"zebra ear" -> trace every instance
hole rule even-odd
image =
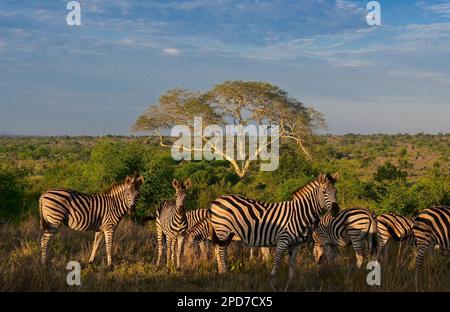
[[[175,189],[179,189],[180,185],[180,184],[176,178],[174,178],[172,182],[172,185]]]
[[[132,178],[129,176],[127,176],[125,180],[125,182],[127,185],[131,185],[133,182],[133,178]]]
[[[138,176],[138,177],[134,179],[134,183],[137,187],[141,186],[144,182],[144,179],[142,175]]]
[[[334,183],[338,181],[340,174],[339,176],[339,172],[334,173],[331,177],[332,177],[334,181],[332,182]]]
[[[185,181],[184,186],[185,184],[185,189],[187,190],[191,188],[192,186],[192,182],[189,178]]]
[[[320,184],[324,184],[326,182],[326,178],[324,174],[322,173],[320,173],[318,177],[318,179],[317,179]]]

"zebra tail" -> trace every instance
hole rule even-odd
[[[40,229],[45,232],[49,228],[48,224],[44,218],[43,216],[42,209],[42,195],[39,199],[39,205],[40,223]]]
[[[378,222],[375,214],[373,213],[370,214],[371,218],[371,223],[369,231],[369,241],[370,251],[372,256],[376,256],[377,252],[377,222]]]

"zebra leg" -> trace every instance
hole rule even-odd
[[[177,252],[176,267],[178,271],[180,268],[180,261],[183,254],[184,245],[185,237],[185,236],[179,236],[177,241],[178,243],[177,249],[178,248]]]
[[[355,237],[356,236],[352,236],[351,239],[352,246],[356,254],[357,263],[357,267],[360,268],[363,263],[364,259],[364,253],[362,244],[361,239],[359,236]]]
[[[172,240],[171,249],[171,265],[173,269],[175,266],[176,257],[177,253],[177,242],[179,238],[178,236],[177,238],[176,238]]]
[[[41,261],[43,265],[46,265],[48,252],[49,246],[49,244],[52,238],[56,231],[56,229],[49,229],[45,230],[41,237],[40,241],[41,249]]]
[[[218,268],[219,274],[226,273],[228,269],[227,268],[226,259],[227,257],[228,245],[222,245],[216,244],[215,249],[216,256],[218,265]]]
[[[295,275],[295,269],[296,261],[299,249],[299,245],[288,246],[289,264],[289,270],[288,281],[285,287],[284,292],[286,292],[291,281]]]
[[[387,243],[386,241],[381,239],[382,238],[378,238],[377,255],[376,259],[377,261],[384,260],[382,261],[386,260],[387,252],[386,247]]]
[[[200,242],[196,245],[200,247],[201,258],[203,259],[206,259],[208,255],[207,254],[208,252],[205,240]]]
[[[278,270],[280,266],[280,263],[283,258],[283,256],[288,246],[286,242],[284,241],[279,241],[276,247],[276,252],[274,258],[272,267],[271,272],[271,279],[272,281],[275,277]]]
[[[103,238],[103,233],[100,231],[96,231],[95,234],[92,251],[89,259],[89,263],[93,263],[94,261],[95,256],[98,249],[99,245],[101,242]]]
[[[254,247],[250,247],[250,251],[249,260],[253,260],[254,258]]]
[[[166,266],[169,271],[170,267],[172,256],[172,243],[174,239],[168,239],[166,236],[166,247],[167,251],[166,253],[167,257],[166,262]]]
[[[115,231],[114,229],[109,229],[104,231],[106,245],[107,261],[107,266],[111,268],[113,264],[112,261],[112,249]]]
[[[421,244],[418,244],[417,247],[416,267],[415,272],[415,283],[416,291],[418,291],[418,281],[420,272],[423,265],[425,255],[428,250],[430,245],[426,244],[429,242],[421,242]]]
[[[157,255],[156,265],[157,269],[159,268],[163,251],[164,237],[162,230],[159,224],[160,223],[156,223],[157,237],[157,242],[158,246]],[[167,247],[167,253],[169,248],[170,247]]]

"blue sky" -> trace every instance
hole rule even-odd
[[[331,133],[385,133],[450,132],[450,1],[380,1],[382,26],[368,26],[365,20],[367,1],[255,0],[233,1],[229,0],[163,1],[81,0],[81,26],[67,26],[66,21],[66,1],[0,0],[0,133],[52,135],[76,135],[129,134],[133,121],[166,90],[176,86],[204,91],[225,80],[263,80],[278,85],[305,103],[324,113]]]

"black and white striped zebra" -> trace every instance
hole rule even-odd
[[[211,238],[211,233],[209,219],[209,215],[210,211],[207,209],[197,209],[186,212],[187,221],[188,225],[188,237],[191,238],[191,244],[198,254],[200,249],[200,254],[205,257],[207,254],[206,244]]]
[[[271,272],[271,278],[274,278],[279,268],[284,252],[288,249],[289,259],[289,278],[287,286],[294,275],[295,265],[299,244],[307,240],[310,228],[315,221],[319,219],[319,215],[324,209],[336,213],[340,210],[336,200],[336,190],[333,184],[337,181],[338,175],[328,175],[321,174],[317,179],[294,192],[292,201],[273,203],[266,203],[236,195],[221,196],[212,202],[211,209],[211,223],[213,231],[213,237],[216,244],[216,254],[219,272],[222,273],[227,271],[226,260],[228,246],[234,235],[239,236],[246,245],[263,247],[276,246],[276,250]]]
[[[211,210],[205,209],[196,209],[198,210],[191,211],[187,213],[188,219],[189,221],[189,214],[202,211],[201,218],[197,218],[197,221],[190,222],[189,228],[189,232],[188,236],[192,239],[192,243],[193,247],[197,250],[200,248],[201,255],[206,255],[206,242],[211,241],[212,239],[212,229],[210,220],[204,212],[208,212]],[[270,247],[250,247],[250,260],[255,260],[256,258],[254,254],[255,249],[259,249],[259,255],[262,261],[268,261],[270,254]],[[233,236],[233,241],[241,241],[241,239],[237,236]]]
[[[450,206],[436,206],[424,210],[414,219],[413,230],[414,236],[417,249],[415,281],[417,290],[418,282],[418,276],[424,261],[424,257],[427,251],[430,251],[437,245],[439,249],[450,250]]]
[[[371,211],[363,208],[350,208],[340,211],[334,218],[330,213],[326,213],[320,220],[318,225],[313,232],[314,245],[313,252],[316,262],[319,263],[324,257],[328,260],[333,261],[335,253],[335,247],[352,245],[353,249],[356,253],[357,267],[360,268],[364,260],[364,241],[367,241],[371,253],[374,254],[376,247],[377,223],[376,218]]]
[[[101,194],[90,195],[81,193],[73,190],[61,188],[57,189],[50,189],[42,195],[39,200],[39,206],[41,227],[43,231],[40,242],[41,246],[41,259],[43,264],[46,264],[49,242],[62,222],[71,229],[78,231],[95,231],[95,235],[92,252],[89,259],[90,263],[94,261],[95,254],[104,236],[105,236],[107,256],[107,265],[112,267],[112,247],[115,231],[121,220],[124,215],[133,213],[135,209],[135,205],[139,197],[140,188],[143,183],[143,177],[136,174],[133,176],[128,176],[124,182],[115,184],[108,190]]]
[[[392,239],[396,241],[406,241],[410,245],[414,244],[413,225],[413,219],[393,213],[386,213],[378,216],[377,219],[377,247],[378,253],[377,258],[384,257],[386,254],[386,247],[389,241]]]
[[[176,255],[176,268],[179,269],[181,256],[183,252],[185,238],[188,232],[188,223],[184,206],[187,196],[187,191],[192,185],[190,178],[183,183],[179,183],[177,179],[174,179],[172,184],[176,191],[176,198],[175,202],[167,201],[163,202],[157,211],[156,218],[157,241],[158,245],[158,251],[156,263],[157,268],[159,268],[162,256],[164,239],[166,240],[167,268],[170,268],[170,265],[175,266],[175,253]]]

